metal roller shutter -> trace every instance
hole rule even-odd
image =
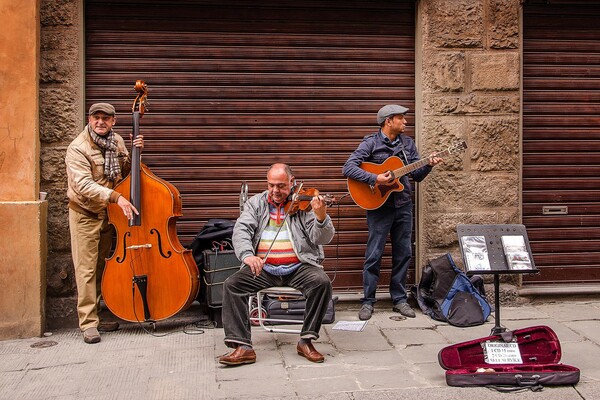
[[[149,86],[149,106],[141,124],[141,130],[147,140],[143,160],[156,175],[174,184],[182,194],[184,216],[178,221],[178,232],[183,245],[189,243],[208,218],[238,218],[240,184],[246,180],[251,195],[264,190],[266,169],[272,162],[286,162],[293,166],[296,177],[309,187],[339,196],[346,192],[346,183],[341,174],[342,165],[363,137],[376,129],[375,113],[382,104],[398,101],[414,110],[414,1],[315,1],[293,2],[267,1],[196,1],[188,0],[86,1],[86,105],[102,100],[114,103],[119,113],[119,132],[129,134],[131,121],[129,113],[134,96],[133,85],[136,79],[143,79]],[[347,199],[329,211],[339,233],[332,244],[326,247],[326,270],[336,276],[334,288],[362,288],[362,264],[367,233],[364,212]],[[389,270],[383,273],[383,281],[389,280]]]
[[[600,3],[569,1],[565,4],[535,4],[542,2],[530,1],[524,6],[523,87],[523,221],[527,227],[535,262],[542,274],[524,276],[524,285],[561,283],[600,284],[600,46]]]

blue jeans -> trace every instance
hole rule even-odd
[[[376,301],[375,295],[380,275],[381,261],[388,234],[391,234],[392,252],[392,271],[389,290],[394,305],[407,301],[406,281],[409,264],[412,256],[412,245],[411,241],[413,220],[412,213],[413,206],[410,202],[398,208],[394,208],[383,206],[375,210],[367,210],[367,220],[369,235],[367,244],[363,269],[363,280],[364,296],[361,300],[362,304],[374,305]]]

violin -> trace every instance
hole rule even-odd
[[[289,215],[293,215],[299,211],[311,211],[312,207],[311,202],[313,198],[320,195],[319,190],[315,188],[311,188],[303,189],[303,183],[301,183],[298,188],[295,192],[291,194],[290,200],[286,203],[284,207],[284,211]],[[325,203],[329,206],[335,203],[335,197],[330,194],[325,194],[320,196],[322,196]]]
[[[295,214],[299,211],[311,211],[312,207],[311,202],[314,197],[320,195],[319,191],[314,188],[303,189],[303,183],[302,181],[296,190],[292,193],[290,195],[284,206],[285,216],[283,223],[279,227],[263,260],[267,260],[278,235],[288,217]],[[321,195],[327,205],[333,204],[335,202],[335,198],[331,194]]]

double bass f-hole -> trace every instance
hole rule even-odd
[[[167,251],[166,254],[163,250],[162,241],[160,231],[154,228],[153,227],[150,231],[151,234],[155,234],[157,235],[158,245],[158,249],[161,256],[166,259],[171,257],[172,253],[171,251]]]

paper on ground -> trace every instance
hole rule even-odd
[[[356,332],[362,331],[368,322],[369,321],[338,321],[334,326],[332,329],[335,330],[354,331],[358,331]]]

